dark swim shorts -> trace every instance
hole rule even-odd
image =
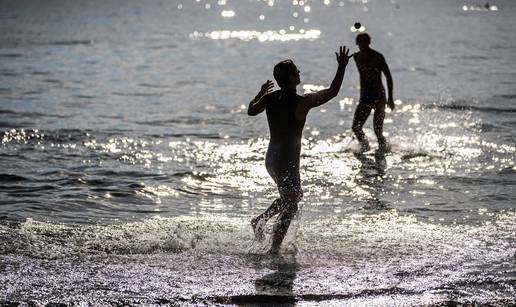
[[[282,149],[281,146],[275,146],[270,143],[266,156],[266,168],[269,174],[273,179],[279,188],[289,187],[290,188],[301,186],[299,167],[299,153],[292,152]]]
[[[378,101],[385,101],[386,98],[384,90],[379,92],[369,92],[361,93],[359,101],[361,103],[365,103],[370,106],[375,106]]]

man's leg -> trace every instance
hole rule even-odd
[[[264,212],[257,217],[257,219],[262,219],[268,220],[279,212],[282,206],[282,203],[281,198],[276,198],[272,203]]]
[[[374,131],[378,141],[380,151],[384,151],[388,150],[388,146],[385,138],[383,134],[383,127],[385,115],[385,107],[386,101],[384,100],[380,100],[382,101],[377,102],[374,113],[373,120]]]
[[[278,253],[281,244],[287,232],[291,222],[297,212],[298,208],[297,204],[301,200],[302,196],[302,190],[300,186],[295,186],[297,187],[280,188],[280,192],[282,203],[283,203],[282,210],[278,218],[277,224],[275,225],[274,232],[272,238],[272,245],[270,253]]]
[[[366,103],[360,101],[354,114],[352,129],[359,142],[361,146],[361,151],[367,151],[369,146],[364,133],[362,129],[364,124],[371,112],[371,107]]]
[[[282,206],[282,202],[281,198],[276,198],[272,203],[264,212],[251,220],[251,225],[256,238],[261,240],[263,237],[263,227],[267,222],[267,221],[275,215],[281,210]],[[258,224],[258,223],[261,223],[260,228]]]
[[[256,239],[261,241],[264,237],[263,235],[264,227],[268,220],[279,212],[283,205],[281,197],[274,200],[270,206],[262,213],[251,220],[251,225]],[[267,152],[266,159],[266,167],[267,171],[276,184],[277,184],[282,177],[278,177],[282,174],[281,169],[282,164],[283,166],[283,161],[277,156],[277,152],[273,148],[275,147],[269,147]]]

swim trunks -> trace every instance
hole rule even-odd
[[[372,107],[376,106],[376,104],[380,101],[385,101],[386,99],[385,92],[383,91],[379,91],[381,92],[367,92],[361,93],[359,101],[360,103],[364,103]]]
[[[299,151],[295,148],[290,148],[276,144],[269,144],[265,160],[266,168],[268,172],[279,188],[287,187],[290,188],[302,186],[301,185],[299,166]]]

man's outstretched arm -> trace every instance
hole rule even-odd
[[[337,96],[343,81],[345,70],[350,58],[354,55],[349,56],[349,50],[345,46],[341,46],[338,53],[336,52],[336,57],[338,64],[337,71],[333,80],[329,88],[313,93],[305,95],[301,101],[301,103],[305,112],[308,112],[311,108],[319,106],[327,102],[333,98]]]
[[[255,116],[259,114],[265,110],[266,104],[266,99],[263,97],[267,94],[270,93],[273,87],[274,87],[274,83],[270,80],[267,80],[261,87],[260,91],[256,96],[249,104],[248,111],[248,115],[251,116]]]
[[[390,70],[386,62],[384,57],[382,56],[383,63],[382,64],[382,71],[384,74],[386,78],[388,91],[388,98],[387,103],[391,110],[394,110],[395,104],[394,106],[393,85],[393,80],[391,75]]]

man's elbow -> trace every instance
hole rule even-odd
[[[328,94],[329,94],[328,100],[330,100],[334,98],[338,95],[339,89],[331,89],[331,87]]]
[[[251,109],[248,109],[247,115],[248,114],[250,116],[257,116],[255,115],[259,114]]]

